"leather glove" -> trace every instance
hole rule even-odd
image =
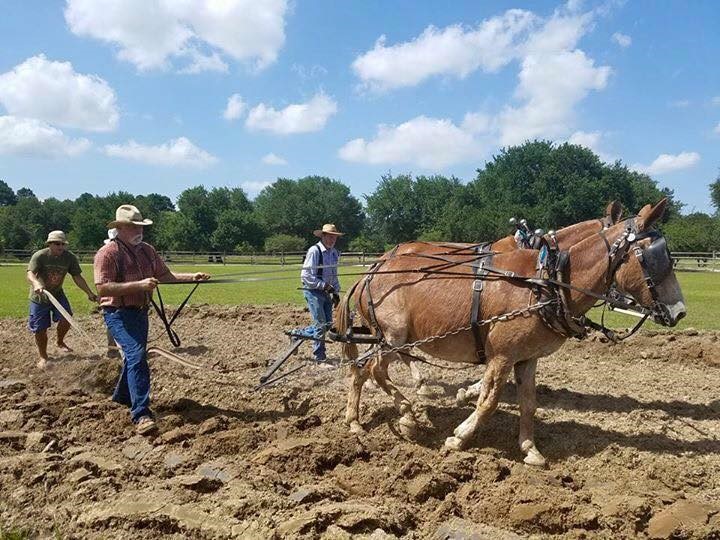
[[[336,307],[338,306],[340,302],[340,298],[339,294],[335,293],[332,293],[332,302],[334,307]]]
[[[329,283],[325,283],[324,288],[323,286],[323,291],[327,293],[328,294],[334,294],[335,292],[335,290],[333,286]]]

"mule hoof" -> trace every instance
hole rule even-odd
[[[416,393],[418,396],[427,398],[431,398],[435,396],[435,394],[427,385],[423,384],[417,389]]]
[[[467,392],[464,388],[460,388],[457,392],[455,400],[457,406],[462,406],[466,404],[467,400]]]
[[[463,440],[457,437],[447,437],[444,444],[445,448],[452,450],[461,450],[464,448],[465,444]]]
[[[533,444],[532,446],[527,445],[523,445],[522,450],[526,453],[526,457],[524,459],[524,463],[532,466],[539,467],[545,467],[546,463],[546,460]]]
[[[398,421],[399,430],[403,436],[411,439],[415,437],[417,433],[418,429],[417,422],[412,418],[404,416]]]
[[[349,426],[349,431],[354,434],[361,434],[366,432],[365,428],[357,421],[352,421]]]

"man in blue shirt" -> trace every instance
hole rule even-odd
[[[317,339],[313,344],[313,353],[317,362],[325,362],[326,354],[324,339],[325,331],[332,326],[332,309],[339,301],[340,284],[338,279],[337,268],[340,254],[334,247],[338,237],[344,234],[338,231],[334,224],[325,224],[322,228],[312,233],[321,240],[308,249],[301,273],[302,286],[309,310],[313,319],[314,335]]]

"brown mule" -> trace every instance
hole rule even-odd
[[[598,232],[606,229],[619,221],[622,216],[622,204],[618,201],[612,201],[607,206],[603,218],[588,220],[559,229],[552,239],[547,233],[544,237],[546,241],[555,243],[559,249],[567,250],[572,246]],[[391,256],[422,255],[439,248],[446,250],[467,250],[472,248],[477,244],[461,243],[423,242],[406,242],[398,246],[396,250],[386,253],[380,258],[385,260]],[[407,356],[401,355],[400,359],[410,370],[416,394],[422,397],[432,396],[432,392],[429,388],[417,362],[409,360]],[[519,249],[513,236],[509,235],[494,242],[490,245],[490,250],[496,253],[502,253]],[[466,389],[459,389],[456,398],[459,404],[479,395],[481,382]],[[334,320],[338,320],[342,313],[338,313]]]
[[[663,278],[654,284],[646,280],[646,270],[640,258],[656,240],[665,242],[657,233],[648,238],[648,232],[665,211],[668,202],[664,199],[654,206],[645,206],[638,216],[612,226],[601,234],[594,234],[569,249],[569,283],[574,287],[605,295],[614,279],[618,288],[650,311],[657,322],[673,327],[686,313],[683,297],[669,258],[662,259],[662,268],[653,271]],[[535,373],[538,358],[555,352],[566,338],[549,328],[537,313],[490,325],[483,334],[487,359],[482,388],[475,410],[446,441],[445,446],[454,450],[466,446],[475,432],[497,408],[501,391],[511,371],[515,370],[520,410],[519,444],[527,464],[544,465],[545,459],[534,444],[533,422],[536,406]],[[376,318],[388,345],[394,347],[439,335],[466,326],[471,300],[470,289],[472,281],[447,276],[412,273],[375,275],[372,283]],[[363,382],[370,376],[392,397],[401,414],[400,426],[407,435],[415,432],[416,422],[411,404],[388,378],[387,369],[390,362],[397,359],[397,353],[381,353],[379,359],[365,368],[351,367],[346,421],[352,431],[362,430],[359,420],[359,401]],[[485,319],[524,308],[535,301],[530,285],[503,278],[486,280],[481,316]],[[420,345],[420,349],[433,356],[451,362],[475,363],[474,338],[470,329]],[[493,266],[520,276],[533,276],[538,252],[533,250],[518,250],[494,256]],[[576,290],[570,290],[567,296],[570,315],[581,316],[591,308],[597,298]],[[395,271],[413,271],[423,264],[415,258],[390,258],[382,268]],[[358,313],[367,324],[370,316],[365,298],[360,297],[356,306]],[[345,318],[337,321],[340,332],[348,325]],[[469,274],[472,268],[459,267]]]

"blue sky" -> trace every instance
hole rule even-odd
[[[689,210],[710,211],[708,184],[717,177],[720,164],[720,6],[713,0],[686,2],[626,1],[513,2],[462,2],[287,0],[19,0],[4,2],[0,28],[0,177],[14,188],[29,187],[40,197],[74,198],[84,192],[102,194],[123,189],[135,193],[161,192],[174,197],[189,186],[241,186],[252,196],[277,178],[320,174],[344,181],[357,196],[372,192],[383,173],[453,174],[467,182],[501,147],[537,137],[586,145],[607,160],[619,159],[673,189]]]

